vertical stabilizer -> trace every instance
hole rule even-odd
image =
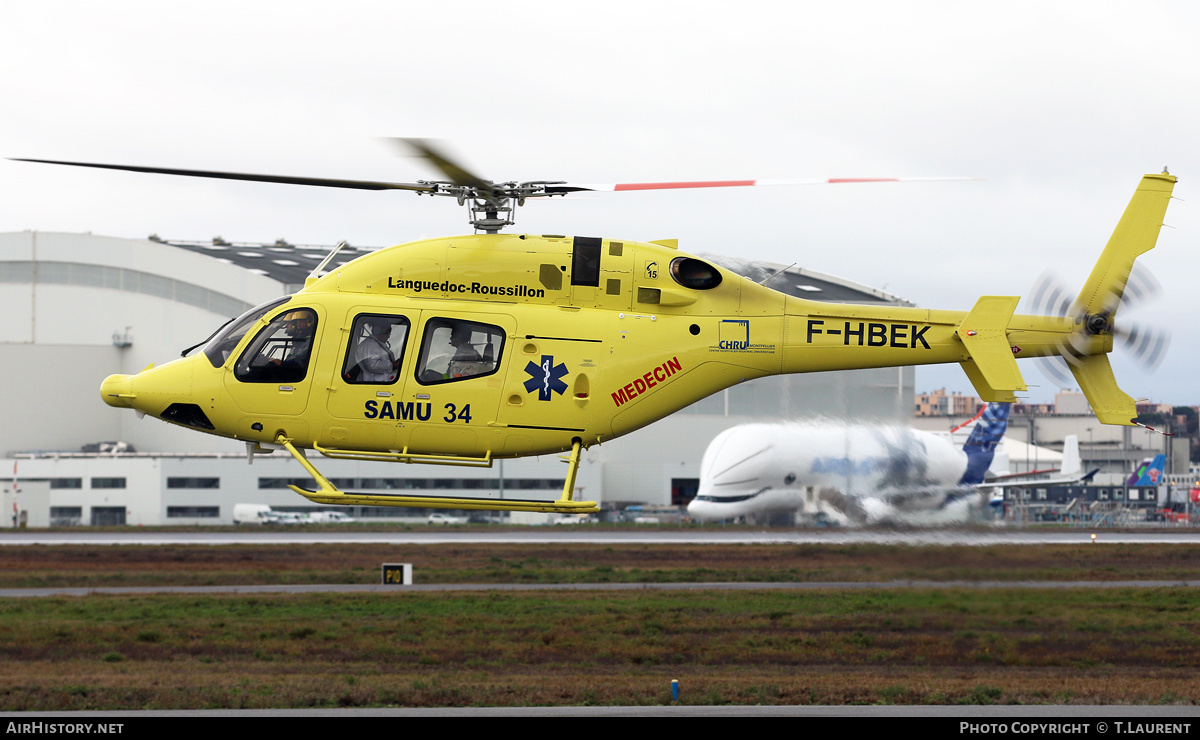
[[[1078,439],[1077,435],[1067,435],[1064,440],[1063,455],[1060,470],[1060,474],[1065,477],[1079,475],[1082,471],[1082,464],[1081,457],[1079,452]]]
[[[1128,486],[1157,486],[1162,479],[1166,459],[1164,454],[1160,454],[1152,458],[1147,458],[1140,464],[1135,472],[1131,475],[1126,484]]]
[[[1093,412],[1101,423],[1131,426],[1137,415],[1135,400],[1119,388],[1114,375],[1107,355],[1093,355],[1081,358],[1072,358],[1068,365],[1091,407]]]
[[[1165,174],[1144,176],[1093,270],[1076,300],[1071,314],[1078,316],[1114,312],[1131,272],[1135,259],[1155,246],[1176,179],[1173,175]]]
[[[1007,403],[990,403],[979,419],[963,447],[968,459],[967,469],[959,482],[960,485],[975,485],[982,483],[994,456],[996,447],[1003,438],[1007,428],[1011,405]]]
[[[1072,307],[1071,314],[1080,322],[1080,331],[1092,338],[1107,340],[1108,347],[1103,352],[1111,351],[1113,319],[1136,258],[1155,246],[1176,178],[1165,174],[1144,176],[1097,263]],[[1099,420],[1107,424],[1132,425],[1132,420],[1137,416],[1134,399],[1120,389],[1116,381],[1106,354],[1087,354],[1068,358],[1073,374]]]

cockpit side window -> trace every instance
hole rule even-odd
[[[218,368],[222,367],[228,359],[230,355],[247,332],[262,316],[290,299],[289,296],[274,300],[251,309],[227,325],[205,344],[203,351],[213,365]]]
[[[275,318],[252,340],[235,365],[235,377],[242,382],[299,382],[306,377],[314,337],[317,325],[317,318],[313,309],[299,308],[284,312]]]
[[[408,319],[402,316],[363,314],[356,317],[351,330],[350,339],[342,370],[343,379],[350,384],[393,384],[397,380],[410,325]]]
[[[497,371],[503,350],[505,335],[500,327],[476,322],[445,318],[435,318],[426,322],[420,355],[417,364],[417,381],[424,385],[452,382],[490,375]]]

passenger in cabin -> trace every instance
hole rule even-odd
[[[367,322],[369,335],[360,342],[355,350],[354,360],[360,371],[357,381],[367,383],[391,383],[396,379],[398,370],[398,360],[390,349],[389,340],[392,330],[392,323],[385,319],[374,319]]]
[[[479,354],[471,343],[473,332],[470,326],[465,324],[458,324],[451,332],[450,343],[456,351],[448,367],[449,378],[466,378],[488,373],[493,369],[493,363]]]
[[[465,324],[459,324],[452,329],[449,342],[455,350],[452,362],[479,362],[483,359],[471,344],[472,332],[471,328]]]
[[[489,374],[496,370],[495,342],[503,340],[500,328],[489,325],[453,319],[432,319],[427,326],[424,348],[419,363],[418,377],[422,383],[433,383],[466,379]],[[476,342],[485,345],[482,356],[477,348]]]

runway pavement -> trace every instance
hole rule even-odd
[[[844,529],[802,530],[729,528],[716,530],[659,528],[617,529],[578,527],[537,527],[505,529],[474,528],[450,529],[427,528],[395,531],[370,531],[268,528],[191,531],[107,531],[93,528],[76,531],[26,531],[0,530],[0,545],[123,545],[328,544],[380,543],[387,544],[534,544],[735,544],[882,544],[987,546],[1009,544],[1200,544],[1200,531],[1190,528],[1137,531],[1113,531],[1080,529],[1058,530],[1024,530],[999,528],[992,530],[854,530]]]

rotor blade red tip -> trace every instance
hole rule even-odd
[[[682,182],[638,183],[615,184],[614,190],[618,191],[635,190],[668,189],[726,187],[751,186],[755,185],[755,180],[740,180],[738,181],[704,181]]]

